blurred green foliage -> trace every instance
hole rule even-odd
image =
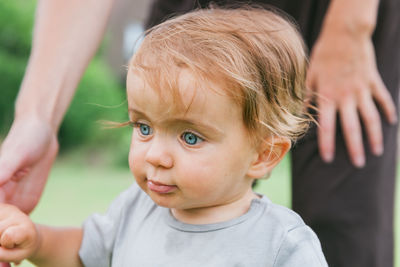
[[[0,109],[0,131],[3,132],[7,129],[12,121],[14,100],[17,94],[23,75],[30,51],[32,24],[34,14],[35,2],[31,1],[24,1],[0,1],[0,74],[1,86]]]
[[[112,74],[99,52],[92,61],[84,75],[59,131],[60,153],[84,145],[96,153],[100,153],[106,150],[113,155],[118,155],[114,161],[126,163],[129,144],[129,129],[117,129],[105,130],[99,120],[122,121],[127,121],[125,93],[124,88]],[[10,1],[0,1],[0,78],[1,82],[0,111],[0,136],[5,136],[13,120],[14,106],[15,99],[22,81],[25,69],[30,53],[34,19],[35,13],[36,1],[14,0]]]

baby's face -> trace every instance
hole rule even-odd
[[[229,204],[248,200],[251,193],[251,179],[246,176],[250,165],[256,160],[257,155],[242,120],[241,110],[223,90],[216,85],[211,83],[202,87],[211,89],[199,89],[193,88],[193,77],[189,71],[182,70],[179,77],[179,91],[183,105],[190,108],[175,107],[172,95],[168,92],[159,93],[152,89],[130,70],[128,75],[127,90],[130,118],[134,125],[130,150],[129,162],[131,170],[139,186],[159,205],[170,208],[175,215],[179,213],[205,212],[211,208],[217,207],[229,209]]]

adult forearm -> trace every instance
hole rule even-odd
[[[334,31],[342,31],[357,36],[370,36],[375,28],[378,9],[379,4],[379,0],[332,0],[324,20],[323,29],[323,33],[328,29]]]
[[[91,58],[95,52],[102,38],[114,0],[104,0],[100,1],[94,0],[40,0],[37,9],[31,55],[17,101],[15,115],[16,119],[28,116],[35,116],[47,122],[56,132],[72,98],[81,77]]]
[[[39,247],[33,256],[28,259],[37,266],[44,267],[72,267],[76,266],[79,267],[83,266],[81,262],[78,254],[82,238],[82,228],[55,228],[41,225],[37,225],[39,236]]]

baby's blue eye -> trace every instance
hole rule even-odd
[[[194,134],[190,132],[186,132],[182,134],[182,137],[185,142],[186,143],[190,145],[196,145],[198,143],[203,141],[203,139]]]
[[[140,124],[139,127],[140,133],[143,135],[147,135],[145,136],[152,134],[152,130],[151,127],[145,124]]]

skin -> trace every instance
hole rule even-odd
[[[32,51],[27,69],[16,104],[15,120],[0,149],[0,201],[16,205],[28,213],[35,207],[40,197],[49,172],[58,150],[57,133],[61,121],[75,91],[76,86],[84,70],[99,44],[114,0],[96,1],[83,1],[41,0],[38,4]],[[375,57],[371,41],[371,36],[376,23],[378,0],[332,0],[325,18],[322,31],[312,52],[307,80],[308,88],[316,93],[319,110],[318,119],[320,126],[318,132],[319,149],[322,158],[327,162],[334,160],[335,144],[336,113],[339,112],[350,159],[355,166],[361,167],[366,163],[360,124],[361,119],[366,126],[369,143],[374,154],[379,155],[383,153],[381,119],[373,101],[374,99],[390,123],[395,123],[397,119],[394,104],[376,69]],[[21,192],[31,192],[28,197]]]
[[[182,70],[179,79],[179,86],[183,104],[183,108],[170,109],[174,102],[170,92],[164,92],[160,94],[151,89],[138,77],[129,72],[127,86],[130,117],[134,124],[129,161],[131,170],[139,186],[159,205],[170,208],[175,218],[188,223],[212,223],[237,217],[246,212],[252,199],[257,197],[251,190],[251,184],[254,178],[253,165],[258,164],[260,149],[253,146],[244,123],[236,123],[242,121],[241,109],[233,101],[218,85],[212,84],[205,87],[214,89],[196,89],[192,87],[194,78],[188,71]],[[184,137],[191,138],[195,143],[190,145]]]
[[[186,70],[181,72],[179,84],[183,106],[189,107],[186,113],[182,113],[182,108],[171,108],[167,113],[168,107],[174,107],[173,99],[168,93],[161,95],[148,87],[138,78],[129,73],[127,89],[130,114],[134,126],[129,159],[131,169],[138,184],[157,204],[169,208],[174,216],[180,221],[197,224],[221,222],[240,216],[248,210],[252,199],[259,197],[250,190],[252,181],[265,175],[279,162],[290,148],[290,142],[287,138],[275,137],[271,146],[272,139],[254,146],[243,123],[237,123],[241,118],[241,109],[217,85],[209,84],[214,90],[192,88],[193,78]],[[59,266],[64,267],[83,266],[78,256],[82,235],[82,228],[55,228],[34,224],[29,217],[15,206],[0,203],[0,261],[19,262],[27,258],[38,266]]]
[[[318,117],[319,124],[318,133],[318,141],[321,158],[330,163],[334,158],[335,146],[336,114],[339,114],[347,149],[351,162],[358,167],[363,167],[365,163],[365,153],[362,140],[361,120],[366,128],[366,132],[372,153],[379,157],[383,152],[383,142],[381,120],[378,110],[379,106],[389,122],[394,124],[397,120],[395,105],[377,70],[374,51],[371,37],[375,26],[379,0],[355,0],[351,1],[341,0],[336,0],[331,2],[319,37],[311,54],[310,64],[307,79],[307,86],[316,93],[316,99],[319,110]]]
[[[114,0],[97,1],[93,0],[84,1],[76,0],[67,1],[61,0],[39,0],[37,7],[31,54],[16,103],[14,121],[10,130],[0,147],[0,203],[14,204],[27,214],[31,212],[39,201],[52,165],[58,152],[57,132],[63,117],[69,105],[79,81],[87,65],[94,54],[102,38],[105,28]],[[0,267],[6,267],[10,264],[0,262]]]
[[[15,121],[0,149],[0,201],[16,205],[28,213],[34,208],[40,197],[49,172],[58,150],[57,133],[59,125],[71,100],[78,82],[87,64],[94,53],[101,39],[113,1],[85,1],[41,0],[38,5],[32,52],[27,69],[16,104]],[[319,129],[318,140],[321,157],[327,162],[334,160],[335,142],[336,114],[339,113],[348,152],[352,163],[359,167],[365,166],[365,155],[362,139],[360,121],[364,123],[372,152],[376,155],[383,154],[382,122],[376,108],[381,108],[387,120],[391,123],[397,122],[395,106],[376,68],[376,63],[371,38],[375,26],[379,0],[332,0],[324,21],[322,31],[312,52],[307,79],[308,87],[317,95]]]
[[[75,91],[77,85],[90,59],[96,51],[102,37],[114,0],[105,0],[100,2],[93,0],[85,1],[73,0],[69,1],[57,0],[39,0],[37,9],[31,55],[16,103],[15,116],[11,129],[0,148],[0,202],[5,202],[16,205],[21,208],[24,212],[29,213],[37,205],[58,150],[57,132],[62,119]]]
[[[82,238],[82,229],[76,228],[56,228],[34,224],[29,217],[15,206],[0,203],[0,259],[3,261],[18,263],[25,259],[28,259],[37,266],[46,267],[52,267],[56,266],[65,267],[83,266],[78,255],[79,250]]]

